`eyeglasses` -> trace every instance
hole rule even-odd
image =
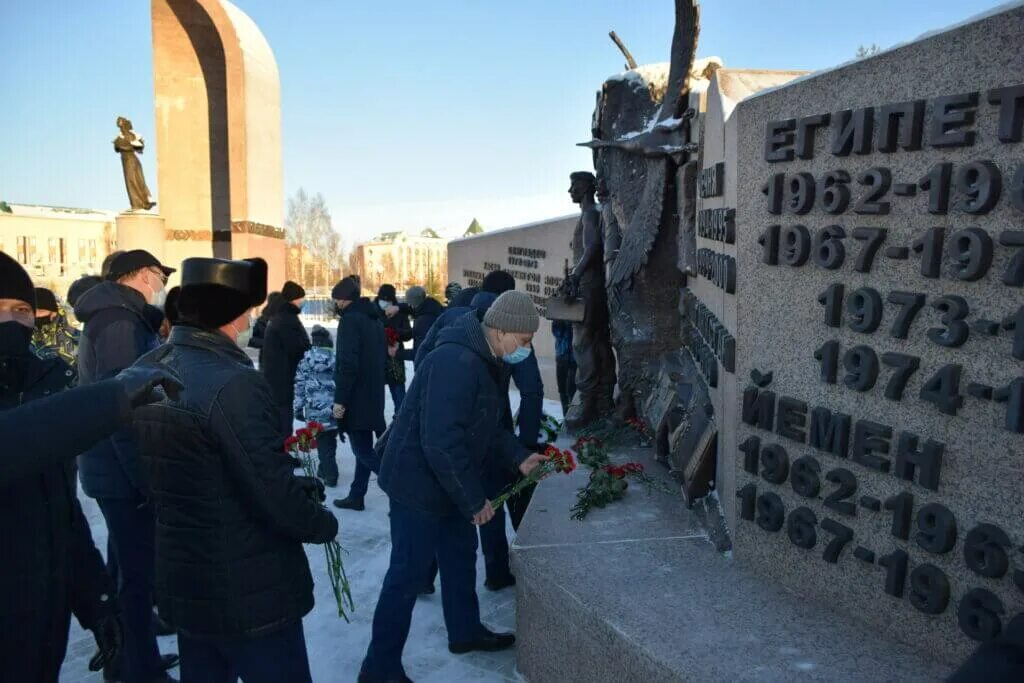
[[[156,274],[161,280],[162,284],[166,285],[168,281],[168,276],[159,269],[153,268],[149,272]]]

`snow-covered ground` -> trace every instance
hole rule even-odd
[[[364,512],[345,511],[329,506],[340,522],[339,540],[347,552],[344,559],[357,609],[350,625],[338,618],[326,571],[323,549],[318,546],[305,546],[315,581],[316,607],[303,620],[313,679],[317,683],[354,682],[369,641],[373,613],[390,554],[387,498],[372,478]],[[438,581],[438,593],[418,599],[403,660],[408,674],[416,682],[457,683],[468,681],[517,681],[514,650],[497,653],[473,653],[459,656],[448,653]],[[67,655],[61,675],[62,683],[102,683],[102,675],[88,672],[87,663],[96,649],[92,636],[73,620]],[[477,584],[482,620],[487,626],[500,631],[514,631],[514,588],[492,593],[483,587],[484,573],[482,556],[478,555]],[[329,499],[345,496],[354,471],[354,458],[347,443],[338,445],[338,460],[341,473],[339,488],[328,490]],[[79,494],[98,549],[105,553],[107,530],[95,501]],[[176,652],[176,637],[159,638],[161,652]],[[561,418],[561,408],[556,401],[545,401],[545,412]],[[514,411],[518,406],[518,394],[514,390],[510,393]],[[388,395],[386,411],[389,421],[394,409]],[[412,367],[409,362],[406,374],[411,381]],[[511,541],[513,534],[510,524],[506,529]],[[180,679],[176,669],[171,674]]]

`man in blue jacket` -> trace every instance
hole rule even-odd
[[[543,384],[535,354],[531,354],[525,361],[514,365],[502,364],[501,387],[506,406],[503,424],[510,431],[514,430],[512,415],[508,400],[509,380],[514,380],[520,392],[520,408],[518,417],[519,441],[529,448],[537,444],[543,405]],[[474,296],[470,307],[450,308],[439,317],[423,342],[417,356],[417,363],[421,363],[435,347],[440,333],[468,313],[473,312],[482,317],[501,293],[515,289],[515,279],[505,271],[497,270],[487,274],[482,282],[481,291]],[[504,506],[495,511],[494,521],[480,528],[480,541],[485,560],[486,575],[485,586],[490,590],[495,591],[515,585],[515,579],[510,570]],[[485,480],[489,495],[496,495],[518,477],[516,472],[496,464],[488,469]],[[515,530],[519,526],[532,496],[532,486],[508,501],[509,516]],[[425,587],[425,592],[432,592],[433,580],[431,576],[430,584]]]
[[[345,278],[334,287],[331,294],[340,316],[336,348],[335,387],[333,414],[340,428],[348,435],[356,463],[354,478],[347,497],[333,501],[336,507],[358,511],[365,510],[364,498],[367,491],[370,473],[379,471],[379,464],[373,446],[374,433],[381,433],[385,430],[384,409],[384,396],[387,350],[387,343],[377,307],[365,297],[360,297],[359,285],[350,278]]]
[[[148,502],[149,491],[142,474],[139,449],[135,436],[126,428],[79,456],[79,474],[83,491],[96,500],[105,519],[119,574],[118,596],[123,610],[125,642],[121,675],[128,682],[163,680],[163,665],[157,645],[152,612],[154,585],[154,514]],[[159,345],[158,329],[163,316],[153,316],[154,306],[163,305],[167,278],[174,270],[163,265],[151,254],[142,249],[120,252],[111,260],[107,280],[82,294],[75,307],[75,316],[85,324],[79,346],[79,383],[84,386],[113,377]]]
[[[539,325],[538,315],[529,295],[508,291],[496,300],[481,322],[469,314],[441,333],[436,350],[421,363],[385,447],[379,482],[390,498],[391,560],[374,615],[372,638],[359,678],[360,683],[407,681],[401,661],[417,593],[426,580],[435,556],[440,566],[443,606],[451,653],[504,650],[514,644],[514,635],[492,633],[481,624],[475,585],[476,535],[472,526],[486,524],[495,516],[483,483],[486,459],[496,458],[527,475],[545,458],[520,444],[501,423],[505,407],[500,388],[501,362],[518,363],[530,355],[530,342]]]

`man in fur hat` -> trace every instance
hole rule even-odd
[[[183,262],[177,321],[165,346],[140,360],[140,364],[160,363],[180,374],[187,387],[178,398],[141,410],[137,420],[159,523],[156,538],[157,597],[161,615],[177,628],[183,680],[311,681],[301,618],[313,608],[312,578],[302,543],[327,543],[337,534],[337,519],[310,496],[311,481],[294,475],[292,460],[283,454],[279,415],[269,384],[236,342],[249,326],[251,309],[266,299],[266,263],[261,259],[238,261],[192,257]]]

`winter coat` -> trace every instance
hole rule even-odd
[[[158,326],[151,311],[158,310],[146,304],[142,295],[132,288],[109,281],[95,286],[80,297],[75,307],[75,315],[84,325],[78,353],[79,384],[84,385],[110,378],[159,345]],[[80,480],[85,493],[94,498],[138,499],[146,497],[148,492],[141,470],[138,444],[130,429],[124,428],[81,455],[78,460]]]
[[[304,356],[297,367],[295,383],[294,414],[296,419],[319,422],[327,429],[338,429],[332,413],[335,390],[335,351],[332,347],[314,346]]]
[[[501,386],[506,398],[507,411],[502,421],[510,431],[518,424],[520,439],[524,445],[531,446],[537,443],[543,411],[544,389],[537,358],[534,352],[528,358],[517,364],[502,364]],[[479,320],[497,297],[493,293],[483,292],[476,295],[473,300],[475,306],[471,308],[449,308],[437,320],[417,352],[415,367],[418,369],[428,354],[436,347],[441,332],[470,312],[475,312]],[[508,398],[510,380],[514,380],[520,395],[520,406],[517,418],[514,422]]]
[[[6,636],[14,628],[37,639],[38,652],[11,652],[0,644],[0,681],[56,681],[64,653],[70,614],[74,614],[84,629],[91,629],[115,608],[111,598],[113,588],[78,501],[74,456],[124,423],[130,413],[126,395],[120,385],[109,381],[64,393],[74,375],[67,364],[58,358],[41,359],[31,354],[21,358],[0,360],[0,436],[5,445],[0,460],[0,555],[0,625]]]
[[[186,386],[176,401],[169,400],[136,410],[134,423],[148,446],[144,455],[151,484],[156,516],[156,592],[160,614],[182,632],[196,638],[230,638],[258,636],[297,623],[313,607],[312,580],[302,543],[324,543],[336,537],[337,523],[334,515],[312,500],[293,473],[293,462],[283,453],[276,406],[268,384],[241,349],[224,334],[180,324],[173,329],[166,347],[140,360],[140,364],[159,362],[176,371]]]
[[[510,468],[519,464],[531,453],[501,424],[507,400],[500,391],[501,365],[490,350],[480,323],[473,315],[466,315],[441,332],[437,348],[424,361],[416,373],[402,407],[393,424],[384,452],[378,482],[391,498],[425,513],[437,516],[459,515],[468,520],[482,508],[486,499],[483,478],[487,458],[495,459]]]
[[[406,385],[406,375],[403,357],[405,349],[405,343],[413,339],[413,332],[408,313],[400,311],[395,315],[389,318],[380,307],[378,298],[374,301],[385,329],[394,329],[399,339],[398,352],[394,358],[387,356],[385,383],[389,385],[397,384],[402,386]]]
[[[385,365],[388,357],[383,325],[376,307],[365,297],[352,302],[341,313],[336,344],[335,385],[334,403],[345,406],[346,411],[339,426],[346,432],[371,430],[380,433],[385,429],[384,410]]]
[[[445,309],[440,303],[431,297],[427,297],[424,302],[419,308],[414,310],[406,304],[402,304],[399,308],[401,313],[410,313],[413,317],[413,348],[401,351],[401,357],[404,361],[415,361],[417,350],[436,320],[444,313]]]
[[[303,356],[311,347],[311,341],[299,317],[300,310],[291,303],[285,302],[273,316],[268,324],[261,353],[261,370],[269,383],[275,403],[279,408],[292,406],[294,399],[294,385],[296,369]]]
[[[249,347],[262,350],[265,338],[266,331],[269,321],[267,315],[260,315],[253,325],[252,332],[248,344]]]

